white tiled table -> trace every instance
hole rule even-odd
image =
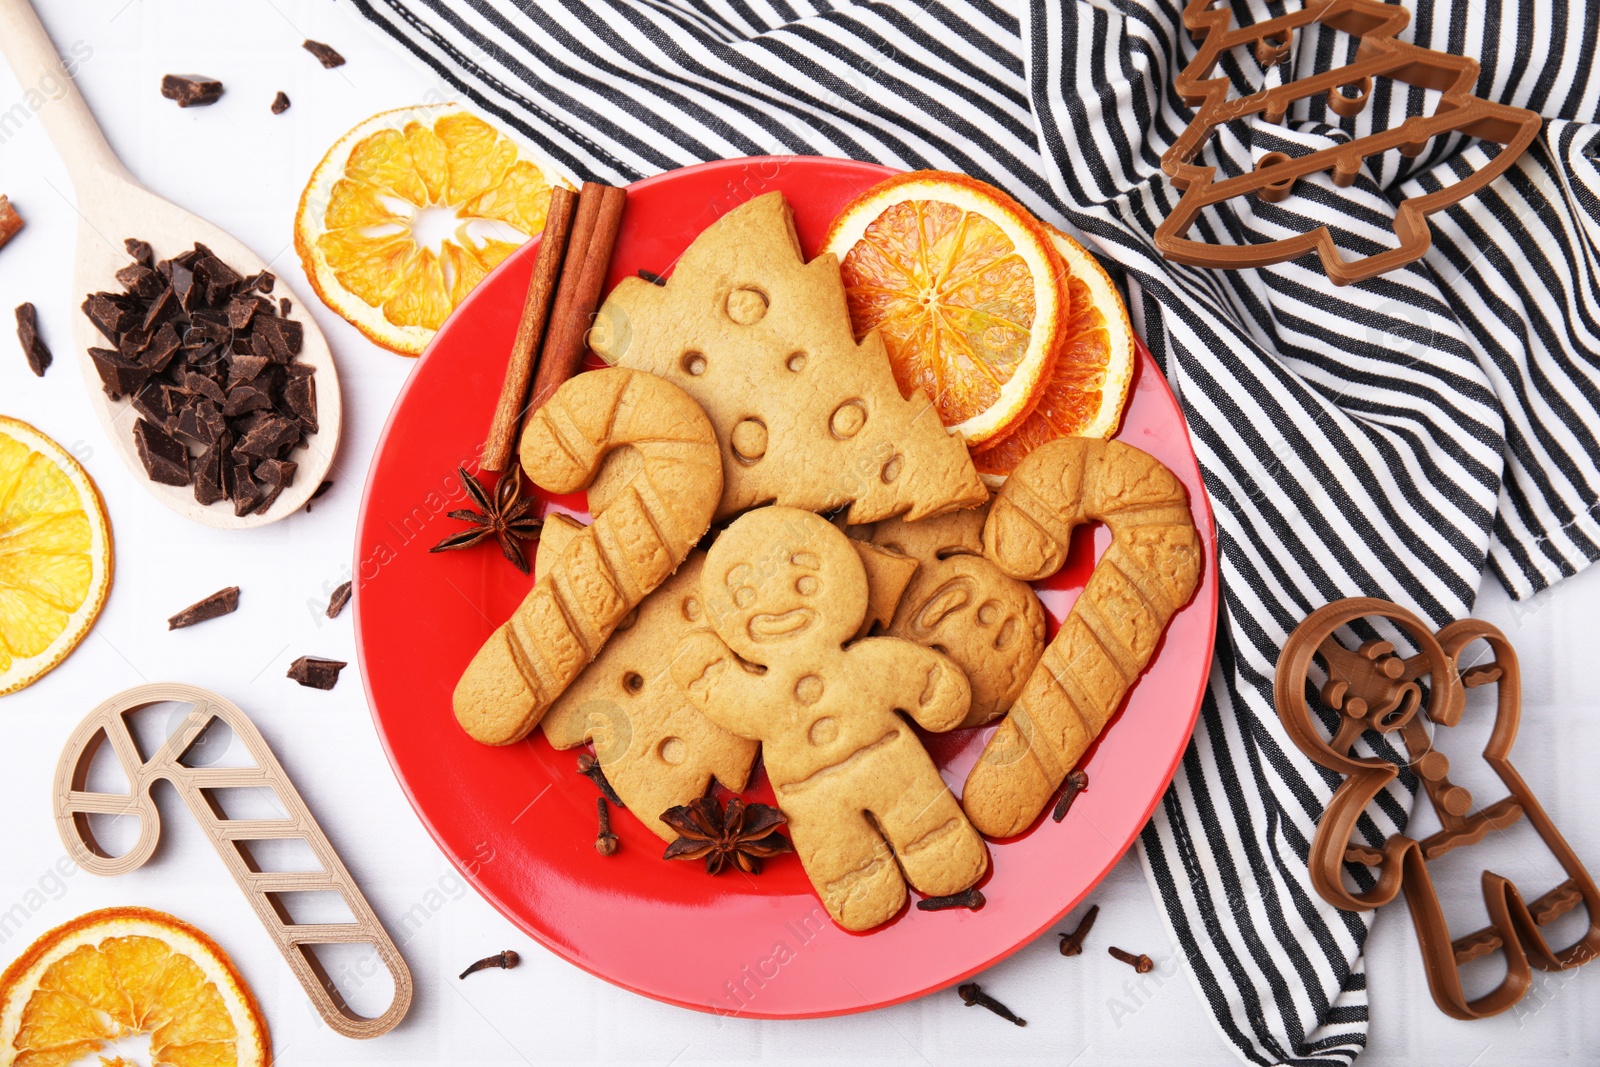
[[[96,629],[65,666],[25,692],[0,701],[0,964],[53,925],[96,907],[138,903],[178,913],[220,937],[262,999],[283,1064],[404,1063],[1009,1063],[1234,1064],[1181,965],[1133,857],[1119,865],[1095,895],[1103,909],[1089,954],[1064,961],[1048,935],[983,976],[984,985],[1030,1021],[1023,1030],[962,1006],[951,993],[860,1016],[803,1023],[721,1019],[662,1005],[593,978],[533,943],[465,887],[412,814],[377,744],[354,667],[331,694],[298,688],[282,674],[300,653],[355,660],[350,615],[330,623],[319,614],[330,589],[348,576],[360,492],[371,451],[411,361],[379,351],[319,305],[312,307],[339,356],[347,425],[331,492],[308,514],[246,534],[211,531],[169,513],[127,475],[93,417],[71,347],[71,256],[77,222],[69,183],[20,85],[0,70],[0,188],[18,204],[30,225],[0,256],[0,310],[33,300],[58,362],[42,381],[29,374],[5,325],[0,338],[0,412],[28,420],[73,449],[97,480],[116,521],[116,587]],[[65,858],[49,812],[49,784],[62,743],[87,709],[121,688],[163,678],[213,687],[248,708],[403,948],[419,983],[413,1012],[400,1029],[373,1043],[352,1043],[326,1030],[199,834],[174,804],[156,860],[120,880],[54,873]],[[325,0],[45,0],[44,18],[60,48],[84,56],[79,83],[117,151],[146,184],[238,234],[304,295],[309,293],[292,248],[291,223],[301,186],[324,149],[359,120],[381,109],[452,98],[448,88],[398,59],[358,23]],[[1506,627],[1522,656],[1527,700],[1517,761],[1579,853],[1600,870],[1600,697],[1594,688],[1600,576],[1589,573],[1522,607],[1489,584],[1479,614]],[[1541,979],[1521,1010],[1484,1023],[1455,1023],[1432,1008],[1405,909],[1395,905],[1378,926],[1367,964],[1375,1017],[1366,1064],[1490,1064],[1600,1061],[1600,970]],[[244,587],[240,612],[191,630],[168,634],[163,619],[178,608],[229,583]],[[212,108],[181,111],[157,93],[161,74],[204,73],[224,80],[228,94]],[[1471,923],[1479,914],[1476,860],[1444,869],[1454,914]],[[508,946],[524,954],[522,968],[456,981],[466,962]],[[1493,854],[1503,874],[1550,872],[1522,837]],[[1151,953],[1160,967],[1142,979],[1100,951],[1110,942]],[[350,62],[327,72],[298,47],[306,36],[332,43]],[[376,982],[354,998],[372,1008],[387,1002]],[[267,109],[280,88],[294,103],[283,117]],[[1470,748],[1453,746],[1460,769]]]

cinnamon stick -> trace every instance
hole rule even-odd
[[[6,196],[0,194],[0,247],[4,246],[23,228],[24,223],[21,217],[12,206]]]
[[[559,278],[568,249],[577,195],[564,187],[552,188],[547,217],[501,393],[487,438],[481,466],[487,471],[502,472],[512,464],[535,361],[545,335]]]
[[[568,255],[549,328],[546,335],[529,410],[535,411],[580,368],[588,332],[608,270],[626,200],[625,189],[586,182],[581,192]],[[587,205],[593,217],[586,233],[582,233]]]

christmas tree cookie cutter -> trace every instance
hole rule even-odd
[[[1341,286],[1403,267],[1422,257],[1432,244],[1427,217],[1474,194],[1503,173],[1533,141],[1542,123],[1537,113],[1473,96],[1480,66],[1475,59],[1425,49],[1394,37],[1411,19],[1408,10],[1375,0],[1308,0],[1302,9],[1246,27],[1230,28],[1231,12],[1206,0],[1190,0],[1183,19],[1200,48],[1174,82],[1179,95],[1198,111],[1162,157],[1162,168],[1183,196],[1154,234],[1155,245],[1166,259],[1188,265],[1228,269],[1263,267],[1316,251],[1330,280]],[[1327,171],[1339,187],[1352,185],[1366,159],[1393,150],[1415,157],[1434,136],[1458,131],[1503,147],[1485,167],[1442,189],[1399,202],[1393,226],[1399,245],[1368,256],[1347,260],[1340,253],[1327,226],[1280,240],[1240,245],[1215,245],[1186,236],[1205,209],[1252,193],[1271,203],[1287,198],[1300,178]],[[1271,123],[1281,122],[1292,102],[1323,94],[1334,113],[1350,118],[1369,105],[1373,79],[1382,77],[1442,93],[1433,112],[1410,116],[1399,125],[1295,158],[1279,151],[1263,154],[1252,171],[1217,180],[1217,168],[1192,162],[1219,125],[1258,114]],[[1230,49],[1249,45],[1263,67],[1279,62],[1289,53],[1295,32],[1316,22],[1361,39],[1353,63],[1240,97],[1231,97],[1228,77],[1212,77],[1220,57]]]
[[[1515,651],[1499,629],[1474,618],[1450,623],[1435,634],[1418,618],[1398,605],[1371,598],[1352,598],[1331,603],[1306,618],[1290,636],[1278,661],[1274,696],[1281,720],[1297,746],[1316,763],[1344,776],[1318,823],[1308,860],[1312,884],[1322,899],[1342,910],[1365,911],[1389,903],[1402,888],[1413,919],[1432,994],[1440,1009],[1455,1019],[1476,1019],[1503,1012],[1521,1000],[1531,986],[1531,969],[1562,972],[1600,957],[1600,890],[1510,760],[1521,713],[1520,673]],[[1469,847],[1524,820],[1534,829],[1567,879],[1528,901],[1509,879],[1485,869],[1481,883],[1489,925],[1452,939],[1428,866],[1454,849]],[[1353,757],[1350,749],[1367,730],[1399,735],[1442,828],[1422,840],[1395,833],[1375,848],[1360,837],[1358,824],[1370,802],[1398,776],[1398,766],[1384,759]],[[1494,726],[1482,755],[1509,793],[1485,805],[1449,779],[1450,760],[1434,746],[1428,723],[1437,731],[1458,725],[1466,708],[1466,690],[1492,684],[1498,686]],[[1350,651],[1333,636],[1338,628],[1362,618],[1387,618],[1416,643],[1417,655],[1402,659],[1387,641],[1369,641]],[[1502,954],[1506,974],[1495,988],[1471,1000],[1465,995],[1461,972],[1467,962],[1496,953]],[[1540,930],[1581,905],[1588,916],[1585,935],[1563,949],[1553,949]],[[1341,714],[1331,741],[1307,697],[1315,656],[1328,670],[1318,701]],[[1365,891],[1351,891],[1344,877],[1348,865],[1360,865],[1376,876]],[[1489,659],[1477,653],[1463,666],[1462,653],[1481,640],[1488,647]]]
[[[156,780],[165,779],[176,789],[242,890],[325,1022],[336,1032],[351,1038],[373,1038],[391,1030],[407,1015],[413,995],[413,978],[398,950],[259,731],[238,706],[202,688],[180,683],[157,683],[132,688],[102,703],[75,729],[60,758],[54,785],[54,809],[58,830],[71,858],[83,869],[98,875],[120,875],[139,868],[152,856],[161,835],[160,814],[151,792]],[[380,1016],[369,1018],[353,1012],[311,948],[336,943],[370,943],[393,979],[393,1000]],[[191,705],[190,714],[148,759],[142,755],[126,718],[143,707],[170,701]],[[253,767],[189,766],[182,760],[217,719],[226,725],[247,749]],[[263,872],[248,848],[251,842],[277,839],[302,840],[321,865],[322,871]],[[296,924],[282,898],[298,892],[338,892],[356,921],[337,924]],[[269,788],[287,815],[280,819],[235,819],[226,815],[217,790]],[[139,820],[139,839],[127,853],[112,857],[95,838],[89,815],[132,816]],[[87,789],[90,766],[99,748],[108,742],[129,784],[129,793],[106,793]]]

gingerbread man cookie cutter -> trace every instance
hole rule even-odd
[[[1402,888],[1415,925],[1432,995],[1442,1011],[1457,1019],[1482,1018],[1508,1010],[1528,992],[1532,969],[1563,972],[1600,956],[1600,890],[1510,760],[1521,714],[1520,674],[1516,654],[1502,632],[1489,623],[1467,618],[1447,625],[1435,635],[1419,618],[1395,604],[1372,598],[1352,598],[1331,603],[1306,618],[1290,636],[1278,661],[1274,697],[1282,721],[1297,746],[1316,763],[1344,776],[1318,823],[1308,862],[1313,886],[1325,901],[1344,910],[1363,911],[1389,903]],[[1469,847],[1526,819],[1558,862],[1567,879],[1529,901],[1509,879],[1485,869],[1481,881],[1490,924],[1465,936],[1452,938],[1428,865],[1455,849]],[[1353,757],[1350,749],[1367,730],[1400,735],[1442,828],[1421,840],[1397,833],[1375,848],[1360,839],[1356,825],[1372,800],[1398,776],[1398,766],[1384,759]],[[1450,760],[1434,746],[1428,723],[1439,729],[1457,726],[1465,711],[1467,689],[1498,685],[1494,725],[1482,756],[1508,789],[1506,796],[1484,805],[1449,779]],[[1333,636],[1340,627],[1363,618],[1387,618],[1416,643],[1418,654],[1403,659],[1387,641],[1369,641],[1351,651]],[[1503,955],[1506,973],[1497,987],[1471,1000],[1465,995],[1461,971],[1468,962],[1498,952]],[[1561,949],[1552,948],[1540,929],[1581,905],[1589,920],[1584,937]],[[1319,657],[1329,673],[1318,698],[1341,716],[1331,740],[1307,697],[1314,657]],[[1371,889],[1353,892],[1343,879],[1347,864],[1362,864],[1377,873]],[[1462,665],[1462,652],[1482,640],[1491,657]]]
[[[1532,142],[1542,125],[1537,113],[1473,96],[1480,66],[1474,59],[1425,49],[1395,37],[1409,22],[1410,12],[1379,0],[1308,0],[1301,9],[1248,26],[1231,28],[1231,11],[1208,0],[1190,0],[1183,21],[1200,45],[1194,58],[1175,79],[1176,91],[1197,113],[1162,157],[1162,168],[1183,197],[1153,235],[1164,258],[1187,265],[1231,269],[1268,266],[1316,251],[1330,280],[1341,286],[1406,266],[1422,257],[1432,244],[1427,217],[1472,195],[1506,171]],[[1327,226],[1280,240],[1240,245],[1212,244],[1186,237],[1204,209],[1253,193],[1271,203],[1287,198],[1300,178],[1327,171],[1341,188],[1352,184],[1366,159],[1394,149],[1415,157],[1434,136],[1458,131],[1504,147],[1478,171],[1434,192],[1405,199],[1397,207],[1393,226],[1399,246],[1357,259],[1342,258]],[[1295,158],[1279,151],[1262,154],[1253,170],[1217,181],[1217,168],[1192,162],[1219,125],[1255,115],[1280,124],[1292,102],[1326,93],[1329,108],[1344,118],[1360,114],[1370,102],[1373,78],[1382,77],[1442,93],[1433,112],[1410,116],[1398,125]],[[1352,63],[1243,96],[1233,96],[1229,78],[1212,76],[1223,53],[1247,45],[1264,67],[1287,57],[1295,32],[1316,22],[1361,39]]]
[[[404,959],[259,731],[239,707],[206,689],[181,683],[155,683],[132,688],[102,703],[75,729],[60,758],[54,785],[54,813],[66,851],[80,868],[98,875],[121,875],[141,867],[153,855],[161,835],[161,818],[151,790],[163,778],[175,788],[236,881],[326,1024],[344,1037],[375,1038],[394,1028],[408,1014],[414,983]],[[339,943],[371,944],[393,979],[394,995],[383,1014],[369,1019],[354,1012],[312,950],[313,946]],[[190,713],[148,759],[142,754],[126,717],[147,706],[168,701],[190,704]],[[224,723],[246,748],[253,767],[189,766],[182,761],[215,720]],[[303,840],[321,866],[321,871],[262,871],[249,849],[251,841]],[[337,891],[355,920],[347,923],[297,923],[282,899],[294,893]],[[286,813],[280,819],[237,819],[227,816],[217,791],[252,788],[270,789]],[[95,837],[89,815],[132,816],[139,820],[139,837],[130,851],[112,857]],[[88,790],[90,766],[102,744],[109,744],[130,786],[126,794]]]

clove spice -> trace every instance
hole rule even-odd
[[[594,848],[599,854],[608,857],[615,854],[619,845],[619,837],[611,831],[608,805],[605,796],[596,797],[596,803],[599,829]]]
[[[985,902],[985,896],[975,887],[971,887],[959,893],[937,897],[928,897],[918,901],[915,907],[924,911],[938,911],[959,908],[974,910],[982,908]]]
[[[1004,1005],[989,995],[983,992],[977,983],[966,983],[958,986],[958,994],[967,1006],[982,1006],[1018,1026],[1027,1026],[1026,1021],[1018,1016]]]
[[[619,808],[626,809],[626,805],[617,794],[607,779],[603,769],[594,755],[586,752],[579,755],[577,762],[577,771],[591,780],[601,791],[606,799]]]
[[[1113,946],[1108,948],[1108,954],[1120,961],[1134,967],[1137,973],[1142,974],[1150,972],[1153,968],[1153,962],[1148,955],[1142,954],[1136,956],[1124,950]]]
[[[513,950],[506,950],[495,955],[476,961],[460,974],[459,979],[463,979],[475,972],[492,968],[511,969],[517,966],[521,960],[519,954]]]
[[[1064,956],[1075,956],[1081,954],[1083,941],[1093,926],[1100,908],[1095,904],[1087,911],[1074,930],[1069,933],[1061,933],[1060,953]]]
[[[657,286],[666,286],[666,279],[658,273],[642,268],[636,271],[637,276],[643,280]]]
[[[1088,777],[1085,771],[1079,770],[1073,770],[1067,777],[1062,794],[1055,807],[1052,814],[1053,821],[1060,822],[1064,819],[1079,793],[1088,787]]]

